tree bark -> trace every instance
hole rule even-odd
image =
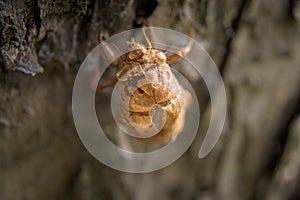
[[[300,87],[300,16],[300,3],[296,0],[209,0],[173,0],[159,1],[154,10],[148,10],[147,17],[151,25],[169,28],[186,33],[191,27],[196,31],[195,39],[205,46],[219,68],[226,86],[228,108],[226,124],[220,139],[213,151],[204,159],[198,159],[197,154],[210,117],[209,98],[205,85],[199,81],[197,89],[201,95],[200,103],[202,119],[199,130],[199,136],[190,149],[181,158],[171,165],[161,170],[145,174],[130,174],[118,172],[101,164],[90,155],[79,140],[73,123],[71,103],[72,89],[77,70],[84,58],[99,43],[99,32],[112,35],[135,26],[135,17],[140,15],[141,1],[118,0],[104,1],[86,0],[76,1],[66,0],[54,1],[22,0],[11,1],[1,1],[0,24],[1,29],[0,84],[0,199],[181,199],[230,200],[265,199],[272,200],[299,199],[300,173],[300,121],[299,117]]]

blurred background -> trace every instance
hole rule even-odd
[[[237,200],[295,200],[300,199],[300,126],[300,0],[134,0],[78,0],[48,0],[1,0],[0,24],[1,40],[0,69],[0,200],[51,199],[117,199],[125,199],[150,200],[154,199]],[[99,32],[110,36],[125,30],[142,26],[140,18],[146,19],[153,26],[166,27],[186,34],[191,27],[196,31],[194,38],[206,48],[219,68],[225,84],[227,94],[228,108],[226,123],[222,134],[217,144],[211,153],[203,159],[198,159],[197,154],[205,131],[210,118],[209,99],[205,85],[200,79],[197,88],[201,110],[201,118],[199,136],[185,154],[171,165],[161,170],[145,174],[132,174],[120,172],[106,167],[89,154],[79,139],[73,122],[71,105],[72,89],[77,70],[85,57],[99,42]]]

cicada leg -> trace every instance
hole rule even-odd
[[[99,83],[96,90],[99,91],[105,88],[112,86],[116,83],[117,83],[117,79],[115,76],[114,79],[108,81],[100,84]]]
[[[113,60],[116,57],[120,54],[118,49],[116,46],[107,44],[104,40],[105,39],[104,34],[103,32],[100,32],[99,37],[99,42],[103,44],[104,46],[104,55],[103,53],[104,59],[108,59],[106,60],[111,61],[112,59],[112,63],[110,65],[113,67],[119,67],[121,62],[123,62],[120,58]],[[108,87],[113,86],[117,81],[117,79],[114,75],[113,79],[110,80],[100,84],[99,83],[96,90],[98,91]],[[97,74],[97,72],[94,73]],[[114,48],[111,47],[113,46]]]
[[[194,34],[194,31],[191,29],[189,34],[190,36],[189,40],[185,47],[179,51],[167,57],[167,63],[170,65],[182,59],[182,57],[183,57],[187,54],[188,54],[191,49],[191,47],[193,43],[192,38]]]
[[[113,46],[114,48],[105,42],[104,39],[105,39],[104,34],[103,32],[100,32],[99,37],[99,43],[102,43],[103,44],[105,49],[104,51],[104,55],[105,59],[110,60],[111,60],[116,57],[120,54],[119,51],[119,50],[114,44]],[[111,66],[116,67],[120,64],[120,60],[118,59],[112,61]]]

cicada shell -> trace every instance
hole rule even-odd
[[[162,127],[159,127],[158,133],[150,137],[144,138],[139,138],[139,140],[149,143],[156,144],[160,144],[168,142],[176,137],[183,127],[186,111],[191,101],[191,96],[189,92],[182,87],[174,74],[173,74],[168,62],[168,58],[165,53],[157,49],[147,48],[141,44],[133,42],[130,44],[135,47],[136,50],[131,51],[123,56],[122,60],[117,69],[116,77],[119,82],[119,90],[122,106],[120,106],[120,116],[125,124],[134,128],[141,137],[149,131],[154,130],[157,125],[163,122]]]

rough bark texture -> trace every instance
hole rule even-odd
[[[299,115],[300,93],[300,3],[296,0],[188,0],[161,0],[149,18],[150,24],[186,32],[192,27],[196,30],[195,39],[205,45],[222,73],[227,92],[228,104],[227,120],[222,136],[214,149],[205,159],[199,160],[196,155],[202,140],[198,139],[184,156],[168,167],[156,172],[145,174],[130,174],[118,172],[102,165],[89,154],[79,140],[73,124],[71,109],[71,98],[73,82],[79,65],[90,50],[97,45],[100,30],[111,35],[133,27],[137,2],[116,0],[106,1],[74,1],[70,0],[50,1],[28,0],[2,1],[0,16],[1,39],[0,76],[0,199],[176,199],[233,200],[262,199],[275,200],[300,198],[300,120]],[[207,105],[208,95],[201,85],[200,90],[203,100],[203,106]],[[205,130],[205,123],[210,117],[206,112],[199,131]]]

